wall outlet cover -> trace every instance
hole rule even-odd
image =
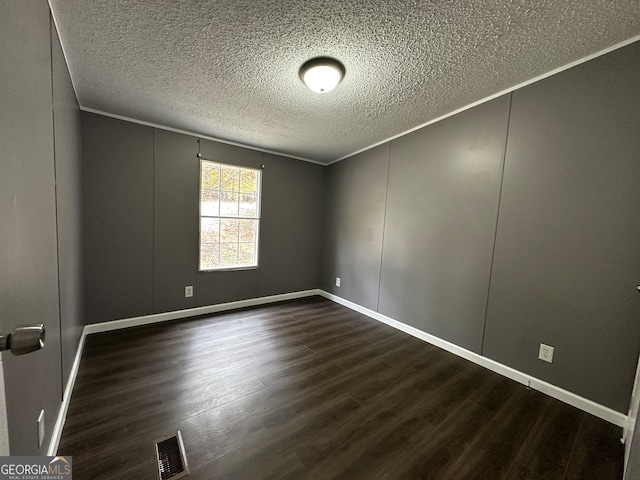
[[[193,286],[185,286],[185,297],[188,298],[193,297]]]
[[[341,281],[340,277],[336,277],[336,287],[340,287],[341,283]]]
[[[553,359],[554,347],[541,343],[540,345],[539,352],[539,356],[538,358],[543,361],[550,363],[553,363]]]

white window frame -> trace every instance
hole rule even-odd
[[[198,255],[198,270],[203,273],[210,272],[246,270],[258,269],[259,265],[260,224],[262,198],[262,170],[259,168],[248,167],[220,162],[219,161],[200,158],[199,169],[199,232]],[[203,215],[202,210],[203,179],[202,172],[204,163],[206,163],[242,170],[251,170],[257,172],[256,211],[256,216],[252,217],[242,216],[233,216],[221,215],[220,211],[215,215]],[[225,219],[252,220],[256,220],[255,253],[255,264],[247,265],[221,266],[211,268],[202,268],[202,247],[203,243],[202,230],[202,218]],[[218,244],[222,243],[218,237]],[[238,244],[242,243],[238,239]]]

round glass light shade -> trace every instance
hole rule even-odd
[[[344,76],[344,68],[341,63],[336,60],[329,58],[316,58],[305,63],[300,70],[300,76],[304,83],[313,91],[319,93],[326,93],[334,89]]]

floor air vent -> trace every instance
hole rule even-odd
[[[188,467],[181,435],[179,430],[176,435],[170,437],[166,437],[155,443],[156,456],[158,468],[158,480],[177,480],[188,476]]]

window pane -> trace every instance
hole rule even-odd
[[[220,216],[230,216],[237,217],[239,212],[239,194],[230,192],[223,191],[221,194],[220,212]]]
[[[217,218],[201,218],[201,243],[205,243],[207,244],[220,242],[219,237],[220,220]]]
[[[237,219],[230,219],[220,218],[220,242],[226,243],[231,242],[238,242],[238,228],[239,228]]]
[[[261,171],[233,166],[201,159],[200,206],[200,270],[252,267],[257,266],[259,226],[260,187]]]
[[[201,162],[201,184],[202,188],[216,188],[216,189],[220,187],[220,168],[219,164],[215,164],[210,162]]]
[[[200,244],[200,269],[203,270],[212,269],[220,266],[219,257],[219,244]]]
[[[220,243],[220,262],[221,266],[237,266],[237,259],[238,243]]]
[[[220,196],[219,191],[215,190],[205,189],[201,189],[201,215],[206,216],[218,216],[220,213],[220,203],[219,205]]]
[[[223,165],[221,167],[221,189],[227,191],[235,192],[235,193],[239,192],[239,186],[240,168]]]
[[[256,236],[257,226],[257,220],[239,220],[239,242],[250,242],[255,243],[257,240]]]
[[[239,210],[239,217],[257,217],[257,196],[253,194],[242,194],[240,199]]]
[[[246,169],[241,170],[240,185],[240,193],[257,193],[257,187],[258,171],[254,170]]]
[[[255,244],[251,243],[240,243],[239,246],[238,256],[238,260],[240,264],[248,265],[255,264],[256,257],[255,252]]]

